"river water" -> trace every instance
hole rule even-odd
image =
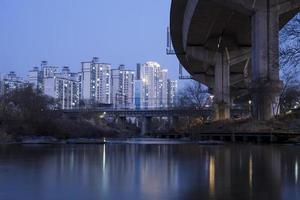
[[[110,199],[117,200],[136,200],[201,199],[205,200],[216,199],[237,199],[241,200],[254,199],[275,200],[280,199],[289,200],[300,199],[300,146],[283,146],[223,145],[219,146],[181,145],[161,145],[107,144],[105,145],[55,145],[51,146],[39,145],[34,146],[16,145],[0,146],[0,200],[18,200],[22,199],[35,200],[75,200],[79,199],[90,200]]]

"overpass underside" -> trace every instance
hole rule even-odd
[[[279,100],[279,95],[282,89],[283,85],[279,78],[279,31],[300,9],[300,0],[173,0],[171,8],[171,32],[173,44],[176,54],[182,64],[194,79],[206,84],[211,90],[215,97],[215,118],[218,120],[224,120],[230,118],[230,107],[233,101],[244,97],[252,102],[252,110],[254,118],[261,120],[267,120],[271,118],[279,112],[278,104]]]

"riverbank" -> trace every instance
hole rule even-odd
[[[91,118],[92,119],[86,119],[82,118],[77,120],[66,119],[61,117],[57,117],[50,120],[49,121],[31,122],[16,120],[8,122],[2,122],[0,125],[0,143],[49,143],[85,143],[83,142],[92,143],[101,143],[102,138],[110,138],[127,137],[131,137],[136,134],[135,129],[128,129],[120,128],[115,124],[109,124],[106,122]]]
[[[17,141],[12,141],[4,143],[0,143],[1,144],[195,144],[198,142],[185,139],[186,140],[180,139],[182,140],[169,139],[147,138],[103,138],[97,139],[87,138],[65,139],[58,139],[51,137],[25,137],[21,139],[23,140]],[[211,141],[207,141],[207,143],[214,143]]]
[[[267,142],[262,140],[248,140],[242,139],[228,140],[224,137],[216,136],[211,136],[207,137],[203,134],[202,138],[196,140],[191,138],[171,139],[144,137],[122,138],[79,138],[63,139],[59,139],[52,137],[47,136],[21,137],[17,140],[13,139],[9,140],[0,140],[0,145],[11,145],[15,144],[24,145],[77,145],[84,144],[91,145],[95,144],[97,145],[108,144],[117,145],[128,144],[164,145],[190,144],[193,145],[222,145],[245,144],[279,144],[300,145],[300,140],[291,140]],[[236,134],[236,138],[238,137],[243,138]],[[251,136],[252,138],[255,136]]]
[[[88,117],[84,116],[77,119],[70,119],[59,115],[54,117],[47,121],[36,121],[38,122],[16,120],[8,122],[2,122],[0,125],[0,144],[101,144],[108,143],[112,144],[131,143],[149,144],[154,143],[168,144],[173,143],[217,143],[221,142],[232,143],[285,143],[296,144],[300,143],[300,120],[298,115],[292,114],[268,121],[264,122],[251,120],[236,120],[217,122],[206,123],[191,128],[185,132],[180,132],[172,130],[147,136],[140,136],[139,129],[127,126],[125,127],[92,117]],[[102,138],[109,138],[106,141]]]
[[[219,133],[236,134],[234,133],[243,134],[247,134],[251,133],[256,134],[300,134],[300,112],[295,112],[290,114],[284,115],[278,117],[267,121],[263,121],[251,119],[242,119],[236,120],[218,121],[200,124],[195,126],[191,128],[193,134],[208,134]]]
[[[41,136],[39,137],[23,137],[18,139],[20,140],[12,140],[14,139],[3,141],[5,140],[1,140],[0,144],[190,144],[194,143],[193,144],[197,143],[196,141],[192,141],[188,139],[180,139],[182,140],[174,139],[169,139],[147,138],[81,138],[63,139],[59,139],[52,137],[47,137]]]

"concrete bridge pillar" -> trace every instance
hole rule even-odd
[[[152,117],[143,116],[141,119],[141,134],[142,136],[147,134],[150,133],[151,133],[151,129]]]
[[[214,115],[215,120],[225,120],[230,119],[230,65],[223,55],[221,55],[216,59],[215,72],[215,80],[214,95],[214,99],[215,117]]]
[[[177,116],[171,116],[170,118],[169,116],[170,128],[174,128],[174,130],[177,126],[179,122],[179,117]]]
[[[203,61],[210,65],[213,65],[215,70],[214,71],[215,76],[214,79],[214,97],[215,95],[214,103],[215,113],[214,120],[223,120],[230,119],[230,75],[230,58],[227,48],[222,47],[222,52],[213,52],[202,47],[192,46],[188,46],[186,50],[188,56],[196,60]],[[243,51],[237,52],[239,53]]]
[[[118,121],[118,123],[122,128],[126,128],[127,121],[126,117],[118,117],[117,121],[118,119],[117,123]]]
[[[272,118],[278,113],[279,97],[283,85],[279,78],[279,19],[278,8],[275,6],[271,6],[271,1],[260,1],[257,9],[252,18],[252,45],[253,43],[252,52],[252,72],[253,76],[252,83],[252,92],[253,106],[252,110],[254,118],[258,120],[268,120]]]

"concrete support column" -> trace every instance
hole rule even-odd
[[[118,123],[122,128],[126,128],[126,126],[127,122],[126,117],[118,117]]]
[[[151,129],[152,117],[149,117],[143,116],[141,120],[141,134],[142,136],[147,134],[151,132]]]
[[[171,119],[171,127],[174,129],[176,129],[178,125],[179,121],[179,117],[177,116],[172,116]]]
[[[278,112],[279,97],[282,87],[282,83],[279,78],[279,17],[277,7],[271,7],[271,0],[264,0],[266,1],[261,1],[258,10],[254,14],[252,18],[252,42],[253,46],[252,53],[252,71],[253,69],[252,92],[253,106],[252,110],[254,118],[258,120],[268,120],[274,117]]]
[[[230,65],[223,55],[221,55],[216,59],[215,72],[215,76],[214,97],[214,101],[215,117],[214,115],[215,120],[225,120],[230,119]]]

